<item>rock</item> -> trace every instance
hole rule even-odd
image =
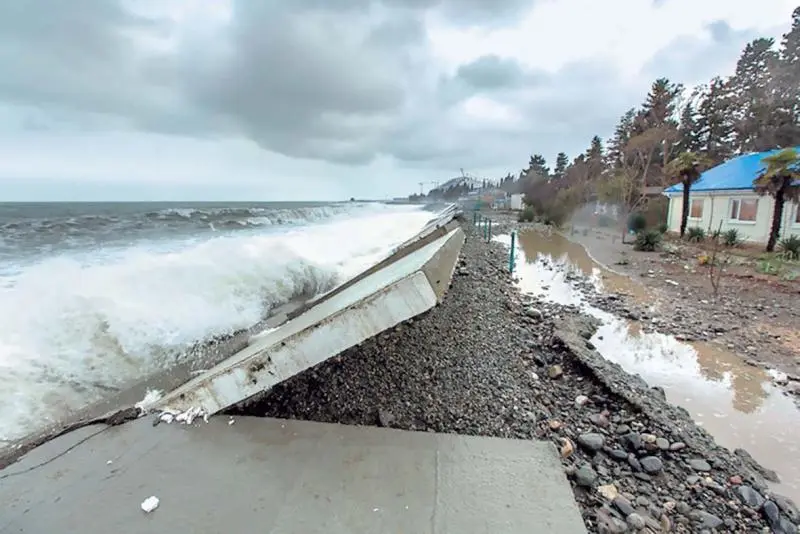
[[[541,311],[538,309],[532,307],[525,309],[525,315],[528,317],[533,319],[537,321],[542,321],[544,317]]]
[[[622,461],[627,460],[628,454],[628,453],[623,450],[619,449],[613,449],[609,451],[609,455],[614,459],[618,461]]]
[[[665,451],[669,449],[670,445],[668,440],[664,438],[657,438],[656,441],[656,445],[660,450]]]
[[[732,485],[741,485],[743,482],[741,476],[737,475],[732,475],[729,479],[729,483]]]
[[[597,477],[597,474],[592,467],[588,465],[585,465],[576,470],[574,474],[575,481],[578,486],[587,487],[592,487]]]
[[[647,456],[640,459],[640,464],[645,473],[653,475],[660,473],[663,467],[663,463],[658,457],[652,456]]]
[[[681,501],[676,504],[676,509],[680,514],[685,515],[689,515],[691,512],[691,507],[685,502]]]
[[[642,442],[646,443],[653,444],[655,443],[657,439],[655,435],[651,434],[641,434],[641,438]]]
[[[556,364],[549,367],[547,373],[548,371],[548,376],[552,379],[556,379],[560,378],[563,374],[563,370],[561,366]]]
[[[600,508],[596,511],[595,518],[598,528],[598,532],[606,534],[622,534],[628,531],[628,528],[626,524],[612,515],[606,508]]]
[[[735,493],[742,502],[744,504],[757,511],[761,509],[765,502],[764,498],[758,491],[747,485],[741,485],[735,488]]]
[[[618,490],[614,484],[610,484],[608,485],[604,485],[598,486],[597,491],[605,498],[610,501],[614,500],[615,498],[619,494]]]
[[[630,432],[620,437],[620,441],[627,450],[631,452],[636,452],[641,446],[641,442],[640,438],[638,434],[634,432]]]
[[[621,424],[616,427],[615,432],[616,434],[621,435],[626,434],[631,432],[631,427],[626,424]]]
[[[562,459],[565,459],[571,456],[574,452],[574,446],[572,442],[569,438],[561,438],[562,447],[561,445],[560,452]]]
[[[669,448],[669,450],[673,452],[677,452],[682,450],[686,448],[686,444],[682,442],[675,442],[677,443],[672,443]]]
[[[717,528],[725,522],[721,518],[708,512],[701,510],[697,510],[690,513],[690,518],[699,523],[702,528],[713,529]]]
[[[636,530],[640,530],[645,528],[646,524],[644,518],[637,513],[634,512],[627,516],[626,521],[628,525],[632,528]]]
[[[630,501],[622,495],[618,495],[617,497],[613,499],[612,504],[625,516],[635,512],[635,510]]]
[[[796,523],[800,523],[800,511],[794,503],[789,499],[781,495],[772,493],[770,497],[771,500],[776,503],[782,512],[787,515],[790,520]]]
[[[389,411],[381,408],[378,412],[378,417],[379,423],[381,427],[390,427],[395,419],[393,414]]]
[[[603,435],[598,433],[587,433],[585,434],[581,434],[577,439],[578,445],[590,452],[596,452],[602,449],[605,443],[605,439]]]
[[[641,465],[639,461],[633,453],[629,453],[627,459],[629,464],[634,471],[641,471],[642,469]]]
[[[697,471],[706,472],[711,471],[711,466],[706,460],[702,459],[691,459],[687,462],[691,468]]]
[[[585,405],[589,402],[589,397],[584,395],[579,395],[575,397],[574,403],[576,407],[581,407]]]

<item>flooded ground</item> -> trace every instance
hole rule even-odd
[[[630,373],[638,374],[652,386],[663,386],[669,401],[684,408],[713,435],[718,443],[730,449],[743,448],[762,464],[778,473],[783,483],[771,485],[774,490],[800,502],[800,437],[800,413],[793,401],[772,385],[770,372],[748,365],[740,358],[714,343],[684,343],[661,333],[643,333],[639,323],[624,320],[588,304],[570,280],[569,274],[576,271],[591,279],[597,287],[607,292],[627,294],[639,301],[650,301],[656,309],[658,304],[645,287],[626,276],[615,273],[594,261],[583,247],[554,232],[550,234],[529,229],[518,235],[516,274],[522,291],[557,303],[580,305],[585,312],[602,320],[603,324],[592,340],[598,351],[606,358],[619,364]],[[498,236],[498,240],[508,244],[510,236]]]

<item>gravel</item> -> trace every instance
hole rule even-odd
[[[707,432],[693,423],[685,410],[667,404],[662,394],[587,347],[587,340],[597,325],[574,309],[520,295],[506,271],[507,253],[498,243],[486,244],[466,225],[467,238],[452,285],[443,303],[428,313],[388,331],[277,386],[265,394],[235,408],[231,413],[364,425],[379,425],[399,429],[552,441],[560,453],[588,532],[633,532],[648,529],[653,532],[770,532],[796,532],[790,518],[798,511],[790,500],[769,493],[761,468],[745,453],[738,455],[716,445]],[[693,470],[692,461],[704,461],[709,469]]]

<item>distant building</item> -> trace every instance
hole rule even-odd
[[[779,151],[778,150],[739,156],[704,172],[696,183],[690,187],[690,211],[688,219],[688,227],[699,227],[710,233],[720,228],[723,232],[735,228],[744,240],[756,243],[766,243],[770,233],[775,200],[769,195],[761,196],[754,191],[753,182],[764,168],[763,158]],[[682,212],[683,184],[678,184],[665,189],[663,194],[669,198],[668,223],[670,231],[679,232]],[[800,235],[800,206],[794,202],[786,202],[781,223],[780,236],[788,236],[794,234]]]
[[[522,193],[515,193],[510,195],[510,209],[515,210],[522,210],[524,206],[523,200],[524,196]]]

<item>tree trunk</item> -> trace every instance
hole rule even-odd
[[[769,238],[767,243],[766,250],[768,252],[773,252],[779,236],[785,200],[785,194],[784,187],[781,187],[776,193],[774,197],[774,207],[772,219],[772,224]]]
[[[683,238],[686,231],[687,226],[690,207],[690,192],[691,184],[688,180],[684,180],[683,183],[682,206],[682,210],[680,228],[680,237]]]

